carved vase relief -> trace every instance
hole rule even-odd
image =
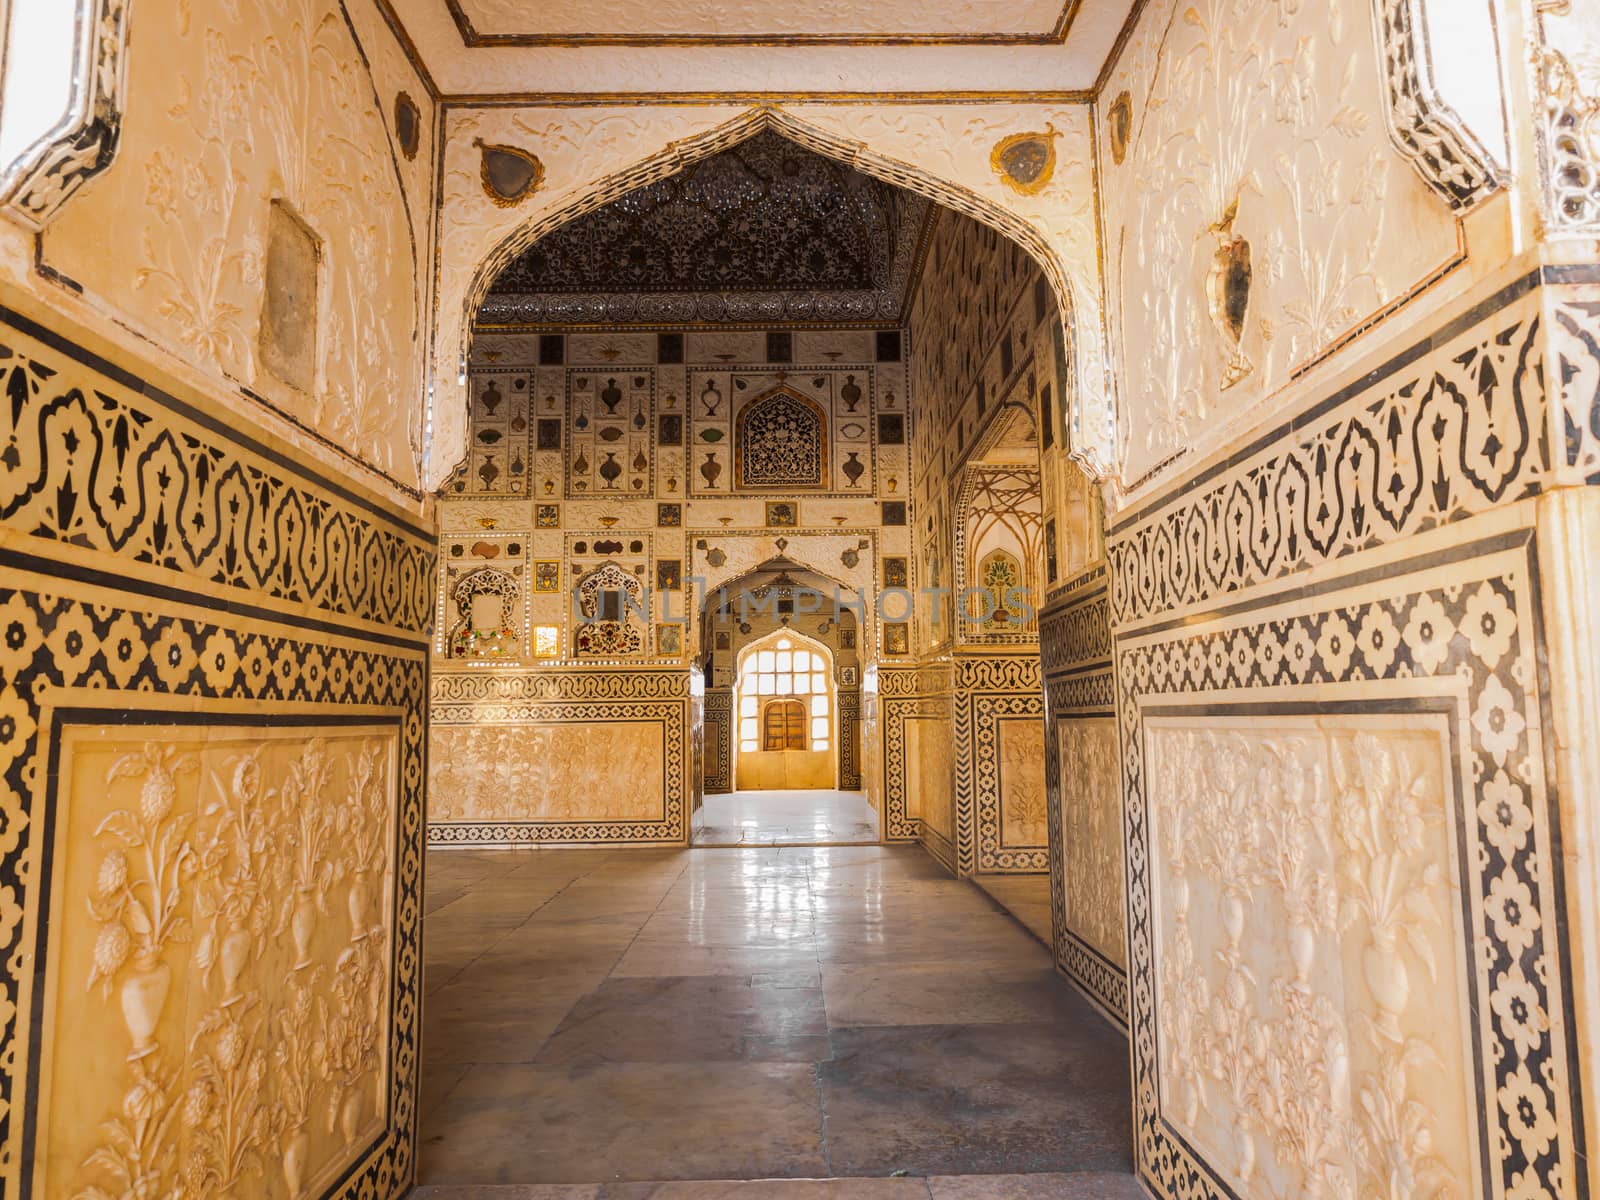
[[[1064,897],[1064,919],[1070,931],[1118,966],[1126,970],[1125,909],[1122,814],[1114,718],[1058,719]]]
[[[1001,801],[1000,842],[1003,847],[1041,847],[1047,843],[1047,820],[1044,773],[1044,728],[1042,720],[1012,718],[999,721],[998,741]]]
[[[1222,387],[1231,387],[1249,374],[1253,367],[1242,346],[1253,275],[1250,243],[1232,232],[1239,205],[1236,200],[1220,220],[1210,228],[1218,243],[1207,279],[1207,297],[1213,325],[1221,338],[1228,360],[1223,372]]]
[[[1384,1195],[1479,1196],[1474,1054],[1465,1021],[1473,1006],[1461,928],[1456,826],[1442,717],[1352,717],[1148,718],[1146,747],[1156,871],[1158,1035],[1162,1111],[1241,1196],[1363,1197]]]
[[[290,728],[151,726],[64,730],[62,742],[63,813],[58,825],[53,872],[56,913],[86,912],[91,920],[57,922],[49,986],[39,1156],[32,1194],[90,1197],[244,1196],[292,1199],[321,1193],[383,1130],[389,1091],[389,1010],[396,742],[392,727],[340,728],[312,734]]]

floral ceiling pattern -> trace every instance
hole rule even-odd
[[[592,319],[621,320],[878,317],[898,319],[922,231],[931,213],[931,203],[765,130],[676,174],[636,190],[552,232],[510,263],[494,284],[478,318],[487,323]]]

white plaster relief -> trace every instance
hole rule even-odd
[[[337,0],[242,0],[234,5],[154,4],[139,10],[140,33],[130,47],[126,145],[114,168],[66,209],[44,235],[43,259],[155,340],[211,376],[247,386],[321,436],[408,485],[415,484],[421,445],[421,407],[415,395],[422,253],[416,234],[425,223],[426,191],[408,207],[383,109],[393,98],[378,96]],[[315,387],[304,393],[273,378],[258,362],[261,280],[271,200],[284,200],[319,240],[320,303]]]
[[[1454,217],[1389,144],[1383,108],[1384,84],[1367,7],[1347,0],[1328,0],[1313,23],[1279,0],[1176,0],[1151,4],[1104,92],[1110,98],[1129,91],[1132,115],[1126,159],[1118,166],[1109,150],[1103,113],[1100,130],[1109,312],[1114,313],[1123,478],[1134,486],[1180,452],[1219,444],[1305,365],[1455,258],[1458,244]],[[1243,238],[1251,248],[1252,278],[1240,349],[1251,370],[1238,372],[1232,351],[1214,331],[1204,286],[1215,255],[1225,237]]]
[[[1466,1025],[1470,993],[1462,950],[1456,830],[1443,722],[1435,717],[1225,718],[1206,716],[1146,719],[1149,817],[1157,860],[1153,900],[1159,929],[1156,974],[1162,1111],[1241,1197],[1421,1195],[1452,1198],[1479,1195],[1473,1054]]]

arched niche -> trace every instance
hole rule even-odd
[[[647,650],[648,609],[641,582],[634,574],[615,562],[608,560],[580,577],[574,585],[577,620],[573,622],[572,649],[574,659],[605,660],[637,657]]]
[[[735,481],[739,490],[826,490],[832,483],[826,415],[818,405],[792,388],[780,385],[755,397],[740,408],[735,421]]]
[[[1093,134],[1085,105],[1019,104],[987,106],[980,112],[935,104],[889,115],[869,106],[684,106],[551,112],[498,107],[457,111],[447,129],[430,401],[426,485],[436,488],[463,457],[466,444],[465,376],[473,319],[494,279],[514,258],[547,233],[640,187],[767,128],[819,153],[934,200],[1000,231],[1023,247],[1039,264],[1060,306],[1074,370],[1072,395],[1066,406],[1072,452],[1097,479],[1110,476],[1116,440],[1114,412],[1107,386],[1090,158]],[[1072,144],[1057,151],[1061,164],[1051,185],[1025,194],[1008,187],[990,165],[994,148],[1006,137],[1031,130]],[[484,195],[477,143],[521,145],[542,158],[545,182],[528,200],[507,209]]]

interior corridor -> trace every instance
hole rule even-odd
[[[704,1195],[705,1190],[646,1186],[653,1181],[861,1178],[859,1184],[776,1188],[781,1195],[1133,1197],[1126,1043],[1054,973],[1046,947],[977,887],[952,879],[920,849],[870,846],[671,851],[450,851],[429,856],[420,1196],[479,1196],[473,1184],[585,1185],[568,1189],[514,1188],[507,1198]]]

